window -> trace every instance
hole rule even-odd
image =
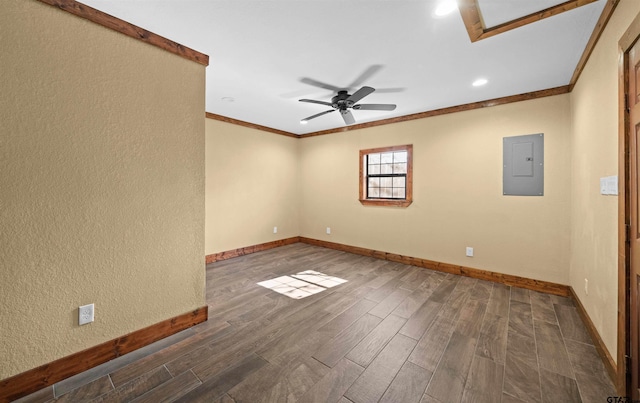
[[[390,147],[364,150],[360,150],[360,202],[364,205],[374,205],[406,207],[412,203],[412,145]]]

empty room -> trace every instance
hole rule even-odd
[[[640,188],[639,147],[635,129],[640,126],[640,2],[636,0],[542,0],[534,2],[495,0],[302,0],[6,0],[0,18],[0,402],[442,402],[599,402],[640,400]]]

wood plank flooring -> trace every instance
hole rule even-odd
[[[207,266],[207,301],[209,305],[209,321],[19,400],[23,402],[248,402],[333,402],[348,403],[381,402],[407,403],[490,402],[602,402],[616,394],[576,309],[569,299],[347,253],[299,243],[215,263]],[[255,284],[261,281],[306,270],[313,270],[349,281],[298,301]]]

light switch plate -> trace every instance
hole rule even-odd
[[[609,176],[600,178],[600,191],[601,195],[618,195],[618,176]]]

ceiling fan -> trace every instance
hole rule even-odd
[[[348,94],[348,90],[338,89],[337,94],[333,96],[330,102],[307,99],[301,99],[298,101],[325,105],[334,108],[308,117],[301,120],[301,124],[305,124],[310,120],[335,111],[339,111],[346,125],[350,125],[356,123],[350,109],[361,110],[379,110],[390,111],[395,110],[396,104],[358,104],[356,103],[376,90],[372,87],[364,86],[352,94]]]
[[[373,87],[363,86],[352,94],[348,94],[379,71],[384,66],[380,65],[371,65],[347,87],[339,87],[306,77],[301,79],[300,81],[307,84],[332,91],[336,94],[331,98],[331,102],[320,101],[307,99],[299,99],[300,102],[314,103],[329,106],[334,108],[315,115],[313,115],[301,120],[301,124],[306,124],[309,120],[339,110],[346,124],[349,125],[355,123],[355,119],[349,109],[364,110],[395,110],[396,105],[392,104],[357,104],[358,101],[375,91]],[[380,92],[399,92],[405,90],[402,88],[387,88],[378,90]]]

